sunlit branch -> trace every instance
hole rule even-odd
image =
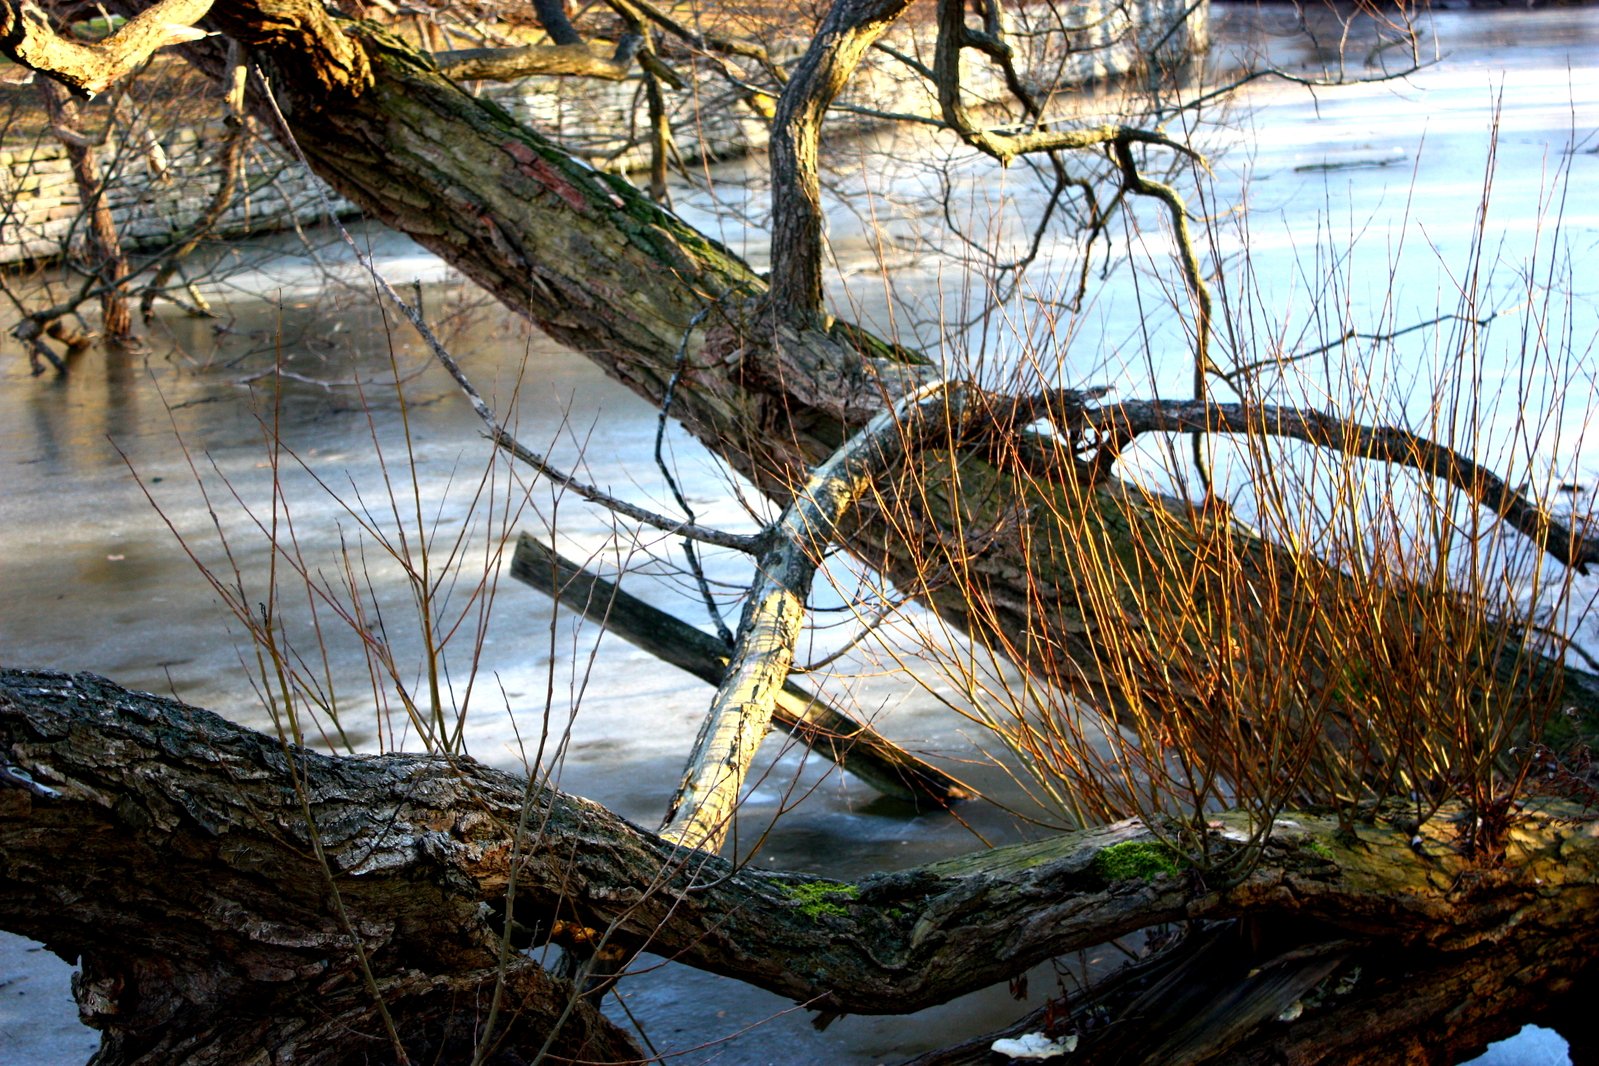
[[[838,526],[879,477],[909,453],[947,435],[968,395],[960,383],[936,382],[914,392],[874,418],[819,467],[769,530],[770,545],[759,558],[728,669],[696,740],[683,780],[659,832],[664,839],[703,850],[717,852],[728,834],[745,776],[770,724],[777,697],[787,679],[814,575],[828,546],[836,539]]]
[[[0,0],[0,37],[8,41],[7,54],[28,67],[48,75],[83,97],[94,97],[136,69],[162,48],[203,38],[207,33],[193,26],[209,12],[213,0],[164,0],[135,15],[108,37],[91,45],[59,36],[39,17],[38,8],[8,0]]]
[[[515,48],[478,48],[436,53],[434,57],[442,74],[457,80],[512,81],[534,76],[577,76],[619,81],[629,77],[642,40],[633,34],[621,38],[610,58],[596,54],[587,43],[532,45]]]
[[[1388,426],[1367,426],[1311,410],[1283,406],[1149,400],[1136,400],[1082,410],[1075,426],[1058,426],[1062,431],[1092,432],[1107,440],[1123,442],[1147,432],[1196,432],[1272,436],[1294,439],[1365,459],[1411,467],[1444,481],[1497,514],[1557,560],[1585,574],[1599,559],[1599,539],[1578,531],[1514,489],[1493,471],[1448,447],[1404,429]]]

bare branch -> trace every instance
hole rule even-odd
[[[773,544],[760,558],[728,669],[698,737],[683,779],[659,834],[667,840],[712,852],[719,850],[728,832],[745,775],[768,728],[778,695],[786,681],[815,569],[836,534],[836,526],[871,488],[873,477],[895,464],[909,451],[949,432],[951,409],[966,397],[963,385],[937,381],[914,392],[877,416],[822,464],[769,531]]]
[[[1452,449],[1404,429],[1388,426],[1366,426],[1316,411],[1282,406],[1148,400],[1138,400],[1082,410],[1077,430],[1088,430],[1121,441],[1145,432],[1198,432],[1266,435],[1295,439],[1362,458],[1415,468],[1449,484],[1502,517],[1557,560],[1585,574],[1599,559],[1599,540],[1575,529],[1514,489],[1492,471]]]
[[[641,40],[629,34],[621,40],[609,58],[595,53],[587,43],[539,45],[499,49],[489,48],[467,49],[438,53],[434,57],[442,74],[455,80],[512,81],[534,76],[577,76],[619,81],[630,76]]]
[[[911,0],[836,0],[781,93],[773,123],[769,149],[774,186],[770,286],[772,304],[787,314],[818,319],[824,313],[822,291],[822,229],[818,156],[822,120],[869,48],[907,8]]]
[[[606,0],[608,5],[630,23],[643,18],[654,23],[667,33],[695,49],[712,54],[734,55],[753,60],[780,85],[787,81],[787,74],[770,56],[766,48],[754,41],[714,33],[702,34],[689,28],[655,5],[645,0]]]
[[[208,13],[214,0],[164,0],[133,16],[111,36],[90,45],[59,36],[38,17],[37,11],[13,0],[0,0],[0,38],[8,40],[7,53],[23,65],[48,75],[84,97],[96,96],[136,69],[162,48],[203,38],[208,35],[193,26]]]
[[[967,29],[964,24],[964,0],[940,0],[939,27],[932,78],[935,82],[944,123],[972,146],[1006,165],[1022,154],[1077,150],[1103,145],[1156,144],[1200,160],[1191,147],[1168,138],[1164,133],[1108,124],[1090,128],[1053,130],[1042,121],[1040,108],[1022,86],[1007,52],[998,42]],[[973,121],[962,99],[961,51],[967,47],[976,47],[993,57],[999,57],[1008,87],[1029,115],[1028,128],[1018,130],[983,128]]]

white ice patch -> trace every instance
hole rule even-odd
[[[993,1052],[1005,1055],[1013,1059],[1028,1060],[1040,1060],[1059,1057],[1075,1051],[1079,1039],[1077,1035],[1069,1035],[1058,1040],[1050,1039],[1043,1032],[1025,1034],[1021,1037],[996,1040],[990,1047]]]

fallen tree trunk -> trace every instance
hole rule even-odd
[[[784,500],[857,428],[899,397],[940,375],[930,360],[848,324],[819,320],[803,298],[775,299],[766,281],[728,249],[653,203],[624,179],[596,172],[488,101],[476,99],[439,72],[435,62],[373,24],[336,17],[320,0],[252,0],[213,8],[201,25],[225,36],[182,45],[183,54],[218,79],[229,74],[226,39],[244,46],[253,59],[250,106],[332,186],[363,209],[432,250],[513,309],[654,403],[671,398],[669,414],[765,492]],[[1328,643],[1299,605],[1321,601],[1342,579],[1336,567],[1280,550],[1232,524],[1222,511],[1201,508],[1106,477],[1109,463],[1056,455],[1045,474],[1020,476],[989,451],[928,449],[838,531],[849,550],[957,627],[1104,707],[1124,708],[1150,678],[1122,669],[1127,657],[1104,634],[1189,630],[1194,575],[1215,567],[1218,538],[1231,542],[1221,577],[1237,586],[1237,616],[1193,637],[1219,647],[1251,632],[1300,625],[1304,644]],[[38,27],[18,19],[22,38],[9,51],[74,84],[99,85],[98,65],[79,78],[70,57],[55,63]],[[909,5],[886,1],[850,5],[851,18],[892,20]],[[780,111],[793,123],[820,123],[824,114],[800,106]],[[1598,722],[1599,705],[1583,693],[1565,698]],[[1308,657],[1334,663],[1347,655],[1335,642]],[[775,140],[812,143],[815,130],[789,130]],[[131,15],[153,7],[131,0],[114,6]],[[801,82],[784,94],[831,91]],[[1062,433],[1072,424],[1045,408]]]
[[[1318,816],[1286,815],[1250,875],[1216,887],[1147,827],[1133,821],[848,882],[752,869],[667,843],[596,806],[463,759],[400,755],[334,758],[295,748],[168,699],[127,692],[91,675],[0,673],[0,926],[40,940],[84,968],[75,988],[83,1018],[105,1034],[101,1063],[239,1062],[266,1048],[275,1062],[355,1062],[395,1055],[376,1006],[381,1001],[410,1060],[421,1062],[488,1038],[509,1063],[549,1043],[558,1057],[611,1062],[637,1056],[625,1037],[567,987],[520,954],[509,955],[502,1029],[482,1031],[503,944],[599,943],[624,958],[643,948],[833,1012],[910,1012],[1017,974],[1037,962],[1166,922],[1219,929],[1226,950],[1190,950],[1122,991],[1124,1014],[1083,1030],[1083,1051],[1102,1045],[1128,1063],[1164,1047],[1165,1061],[1434,1062],[1511,1029],[1583,973],[1599,944],[1590,915],[1599,898],[1599,819],[1558,802],[1529,807],[1513,822],[1502,867],[1465,858],[1458,825],[1441,816],[1419,831],[1381,818],[1346,835]],[[1185,991],[1181,1006],[1147,1018],[1139,1004],[1171,1001],[1173,974]],[[1240,823],[1219,816],[1210,847],[1223,848]],[[1290,1025],[1276,1017],[1297,1001],[1304,1015]]]

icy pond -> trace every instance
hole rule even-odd
[[[475,501],[490,460],[476,420],[406,327],[383,311],[345,253],[329,244],[321,256],[344,280],[334,288],[283,239],[238,252],[244,266],[217,293],[219,323],[163,316],[143,353],[89,353],[65,379],[33,378],[14,349],[0,363],[0,655],[5,665],[93,671],[131,687],[172,694],[261,729],[272,726],[251,685],[253,654],[167,526],[229,581],[235,564],[254,595],[265,595],[266,545],[239,504],[270,515],[274,429],[296,458],[278,457],[300,550],[328,568],[355,539],[362,506],[393,532],[383,485],[389,477],[409,508],[447,549],[463,529],[464,574],[495,568],[487,546],[508,529],[554,534],[566,554],[628,571],[625,588],[699,625],[707,615],[692,591],[649,558],[677,553],[671,540],[616,530],[606,515],[538,489],[525,499],[500,466]],[[1455,309],[1476,242],[1485,249],[1479,314],[1497,311],[1476,377],[1491,406],[1485,434],[1535,408],[1537,470],[1587,505],[1599,470],[1599,443],[1588,443],[1599,316],[1599,8],[1436,13],[1425,22],[1428,65],[1405,79],[1320,91],[1263,79],[1242,92],[1226,123],[1196,133],[1216,172],[1194,210],[1212,221],[1225,272],[1253,267],[1238,297],[1265,336],[1276,326],[1290,350],[1311,347],[1349,327],[1389,329]],[[514,769],[545,720],[570,738],[551,771],[557,783],[647,825],[659,819],[705,708],[710,690],[626,644],[554,614],[549,600],[504,578],[481,618],[464,576],[451,603],[464,619],[449,665],[466,710],[466,748],[478,759]],[[513,420],[520,437],[615,493],[664,511],[675,506],[655,463],[657,412],[585,362],[474,302],[432,256],[372,227],[355,230],[396,285],[424,282],[427,307],[485,393]],[[662,1054],[724,1063],[889,1063],[1000,1025],[1052,990],[1047,973],[1034,980],[1031,1004],[996,988],[908,1018],[843,1017],[821,1033],[795,1005],[722,979],[666,964],[620,986],[632,1016]],[[774,741],[739,821],[743,841],[768,833],[754,862],[844,878],[1038,833],[999,807],[972,803],[959,817],[908,814],[851,779]],[[970,301],[969,280],[916,250],[935,193],[917,159],[896,173],[876,154],[869,165],[839,165],[842,188],[872,187],[876,209],[833,212],[830,240],[847,280],[834,295],[839,310],[928,344]],[[1049,331],[1030,326],[1067,384],[1113,384],[1122,396],[1183,395],[1189,370],[1179,316],[1146,314],[1167,266],[1144,267],[1138,288],[1114,277],[1077,316],[1058,310],[1071,288],[1075,248],[1046,249],[1028,277],[1033,305],[1058,309]],[[864,655],[838,662],[828,683],[887,733],[1009,803],[1021,802],[974,729]],[[46,1065],[84,1061],[96,1038],[75,1022],[64,963],[9,935],[0,941],[0,1061]],[[330,638],[330,677],[351,678],[340,718],[349,745],[373,751],[412,743],[404,716],[375,708],[357,643]],[[669,427],[664,444],[699,522],[749,530],[754,524],[723,475],[685,435]],[[726,221],[743,192],[739,166],[718,171],[714,196],[680,189],[678,211],[759,260],[763,236]],[[951,196],[996,215],[1029,208],[1023,176],[959,169]],[[1269,48],[1284,66],[1319,58],[1218,8],[1218,48]],[[1565,1062],[1560,1040],[1533,1029],[1488,1053],[1495,1066]],[[1143,236],[1113,232],[1111,253],[1154,263],[1170,254],[1156,209],[1137,209]],[[1569,354],[1557,381],[1523,360],[1530,334]],[[384,604],[406,600],[394,570],[369,546],[366,565]],[[1423,379],[1443,346],[1422,335],[1395,356]],[[735,585],[748,580],[738,559],[711,558],[711,578]],[[974,341],[1002,362],[1016,322]],[[819,659],[840,632],[824,629],[801,658]],[[887,268],[907,302],[888,303],[879,272]],[[208,509],[216,510],[233,558],[223,556]],[[848,586],[818,593],[823,609],[849,595]],[[1487,223],[1477,220],[1493,153]],[[1335,308],[1319,320],[1307,308],[1317,299]],[[272,368],[288,370],[275,404]],[[1329,258],[1354,240],[1351,259]]]

